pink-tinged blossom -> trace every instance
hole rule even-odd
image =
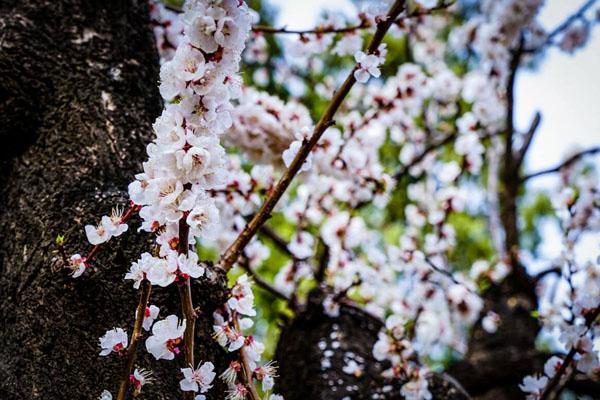
[[[244,335],[238,331],[235,327],[230,324],[229,321],[225,321],[223,317],[220,313],[216,312],[213,315],[214,319],[213,330],[213,336],[218,343],[223,347],[227,347],[230,352],[238,350],[244,345],[245,339]]]
[[[104,389],[99,398],[99,400],[112,400],[113,398],[112,394],[109,391],[105,390]]]
[[[149,383],[152,379],[152,372],[147,370],[141,369],[136,368],[132,374],[128,377],[133,388],[133,396],[136,397],[140,394],[143,386]]]
[[[301,140],[295,140],[290,144],[289,148],[285,150],[282,154],[282,158],[284,163],[286,167],[289,167],[297,155],[301,148],[303,143]],[[302,172],[310,170],[312,165],[312,153],[310,153],[301,166],[299,172]]]
[[[544,365],[544,372],[547,377],[552,378],[554,377],[557,372],[561,367],[563,364],[563,359],[557,356],[553,356],[549,359],[548,359]]]
[[[204,275],[205,270],[204,267],[199,264],[199,258],[196,252],[189,252],[187,255],[183,254],[178,254],[174,252],[170,252],[167,259],[167,263],[170,264],[169,270],[175,270],[184,279],[189,277],[194,278],[198,278]]]
[[[149,262],[148,269],[145,275],[152,285],[155,285],[165,287],[169,285],[175,281],[177,277],[178,265],[176,262],[170,262],[166,259],[151,256],[147,261]]]
[[[354,76],[357,82],[366,83],[369,79],[371,75],[376,78],[381,75],[379,68],[381,61],[379,57],[373,54],[366,55],[363,51],[359,51],[354,54],[355,61],[357,62],[357,68],[354,73]]]
[[[192,368],[182,368],[181,371],[185,377],[180,382],[181,391],[191,391],[205,393],[213,386],[211,385],[216,375],[212,362],[206,362],[204,363],[199,363],[196,369]]]
[[[500,316],[492,311],[489,311],[483,318],[481,322],[482,328],[487,332],[491,334],[496,332],[498,328],[499,322],[500,324]]]
[[[180,351],[180,347],[182,343],[186,325],[186,321],[185,319],[180,322],[176,315],[170,315],[162,320],[155,323],[152,328],[152,335],[146,339],[146,348],[157,360],[161,359],[172,360]]]
[[[259,361],[263,352],[265,348],[263,344],[255,339],[252,335],[245,337],[244,344],[244,348],[246,352],[248,359],[249,357],[250,362],[254,364]]]
[[[243,315],[253,316],[257,315],[254,309],[254,295],[252,291],[250,281],[247,275],[243,273],[237,280],[235,285],[231,290],[231,296],[227,302],[228,306],[233,310]]]
[[[100,353],[101,356],[106,356],[113,352],[120,354],[127,350],[126,349],[128,344],[128,337],[126,332],[121,328],[116,328],[107,331],[104,336],[99,339],[99,344],[102,349]]]
[[[309,233],[305,231],[300,231],[295,233],[292,237],[288,246],[289,250],[294,254],[294,256],[300,259],[304,259],[309,257],[313,254],[315,250],[314,245],[315,244],[314,237]]]
[[[523,392],[528,393],[527,400],[536,400],[541,398],[541,395],[548,382],[548,377],[544,376],[526,376],[521,384],[519,384],[519,387]]]
[[[402,386],[401,391],[401,395],[407,400],[428,400],[432,399],[432,395],[428,389],[428,383],[426,379],[423,374],[417,373],[417,377],[412,378],[406,383]]]
[[[332,318],[337,318],[340,314],[340,306],[338,302],[331,296],[326,296],[326,297],[323,301],[323,310],[326,315]]]
[[[157,319],[160,311],[159,307],[158,307],[154,305],[150,305],[146,307],[142,326],[144,330],[149,331],[151,328],[153,324],[155,319]]]
[[[71,256],[69,260],[70,262],[68,266],[73,272],[72,273],[73,278],[76,278],[80,276],[84,273],[87,268],[86,259],[86,257],[83,257],[79,254],[75,254]]]
[[[240,362],[236,360],[233,360],[228,367],[220,376],[221,379],[226,383],[230,385],[233,385],[237,379],[238,373],[242,370],[242,366]]]
[[[237,384],[227,391],[227,396],[224,398],[227,400],[245,400],[247,396],[248,392],[248,390],[243,384],[239,383],[237,383]]]
[[[274,377],[276,376],[277,368],[272,361],[265,364],[254,369],[254,373],[257,379],[262,382],[261,385],[263,392],[268,392],[273,388],[274,384]]]
[[[565,31],[560,39],[559,44],[560,49],[568,53],[572,53],[579,48],[581,48],[587,41],[589,37],[590,33],[590,25],[588,21],[584,20],[579,20],[569,26]]]
[[[116,237],[127,231],[128,225],[122,222],[122,210],[115,209],[110,217],[108,216],[103,216],[100,224],[96,227],[89,225],[85,225],[85,230],[88,241],[93,245],[98,245],[108,241],[112,237]]]

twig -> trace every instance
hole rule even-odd
[[[571,165],[576,162],[580,159],[588,155],[593,155],[600,152],[600,146],[596,147],[593,147],[579,152],[571,156],[561,163],[553,167],[532,173],[524,176],[521,179],[522,182],[544,175],[560,172],[560,170]]]
[[[545,388],[541,396],[540,400],[546,400],[554,393],[559,394],[567,383],[567,381],[560,382],[562,376],[573,361],[577,351],[574,346],[568,353],[564,359],[561,365],[552,379],[548,383]],[[586,325],[587,329],[585,333],[588,331],[595,320],[600,314],[600,307],[596,307],[586,318]]]
[[[527,152],[531,144],[533,138],[541,121],[541,115],[539,111],[537,111],[534,116],[529,128],[524,137],[524,141],[519,150],[515,156],[515,162],[517,169],[521,166],[523,162]]]
[[[546,276],[552,274],[556,274],[560,275],[562,271],[563,270],[559,267],[551,267],[536,274],[533,278],[536,283],[540,281]]]
[[[194,346],[196,313],[194,309],[191,292],[191,282],[189,277],[179,283],[178,286],[183,314],[186,320],[186,326],[184,334],[184,354],[186,366],[194,366]],[[179,234],[178,253],[187,255],[189,250],[189,227],[186,222],[184,217],[179,220]],[[183,391],[183,398],[186,400],[194,400],[194,392],[190,391]]]
[[[146,309],[149,299],[151,291],[151,285],[149,281],[144,279],[141,283],[141,290],[139,302],[136,310],[136,314],[133,331],[130,343],[127,349],[127,360],[126,367],[121,378],[117,399],[118,400],[125,400],[128,389],[130,377],[131,373],[132,373],[135,361],[138,342],[141,337],[141,332]]]
[[[295,34],[299,35],[314,34],[347,33],[363,29],[367,29],[374,26],[364,20],[359,23],[359,24],[338,28],[332,25],[326,25],[310,29],[302,30],[287,29],[286,27],[275,27],[264,25],[256,25],[251,29],[255,32],[274,34]],[[407,15],[401,16],[394,21],[395,25],[404,20],[433,14],[437,11],[444,10],[454,4],[454,0],[450,2],[445,2],[429,9],[419,9],[412,13]]]
[[[257,32],[273,34],[295,34],[299,35],[314,34],[345,33],[354,32],[354,31],[373,27],[366,21],[362,21],[361,23],[340,28],[337,28],[331,25],[313,28],[312,29],[300,30],[287,29],[286,27],[281,27],[281,28],[264,25],[257,25],[253,26],[252,31]]]
[[[524,49],[523,52],[528,54],[535,53],[541,50],[548,45],[552,44],[553,39],[560,34],[570,27],[574,22],[583,17],[583,16],[594,4],[597,0],[589,0],[581,6],[578,10],[566,19],[548,34],[545,41],[540,45],[534,48]]]
[[[237,260],[243,249],[257,232],[262,225],[266,222],[275,206],[282,196],[323,134],[328,127],[334,124],[333,118],[356,81],[354,74],[357,66],[356,64],[339,89],[334,95],[329,105],[316,125],[310,138],[303,141],[302,145],[291,164],[281,177],[271,194],[266,200],[259,211],[245,227],[238,237],[223,255],[219,264],[223,270],[228,271]],[[404,0],[396,0],[388,13],[386,20],[378,23],[376,31],[367,50],[367,54],[372,54],[376,51],[393,22],[404,7]]]
[[[261,400],[260,396],[254,384],[253,375],[253,371],[250,365],[250,361],[245,349],[245,345],[239,349],[240,357],[242,364],[242,371],[243,369],[242,377],[245,384],[249,391],[250,396],[251,400]],[[234,328],[238,331],[240,331],[237,312],[233,317]]]
[[[252,279],[256,284],[258,286],[276,297],[289,302],[290,298],[286,295],[261,278],[251,267],[246,257],[241,258],[240,266],[250,275]]]
[[[290,250],[287,242],[272,229],[267,225],[263,225],[260,229],[259,233],[270,239],[273,244],[280,250],[288,256],[294,258],[295,258],[293,254]]]
[[[397,181],[403,178],[409,171],[413,167],[423,160],[429,153],[444,146],[444,145],[448,144],[457,138],[457,134],[453,133],[436,142],[429,145],[417,156],[407,164],[401,167],[401,169],[393,176]]]

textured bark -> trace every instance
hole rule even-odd
[[[95,222],[115,205],[127,206],[126,186],[145,158],[145,146],[151,136],[151,124],[160,113],[161,103],[157,89],[158,63],[148,19],[147,3],[143,0],[116,1],[66,0],[61,1],[5,0],[0,6],[0,113],[3,117],[0,132],[2,168],[0,202],[0,322],[0,399],[94,399],[106,388],[115,394],[126,357],[99,357],[98,338],[111,327],[123,327],[131,334],[138,294],[122,276],[141,252],[150,250],[151,235],[136,233],[136,218],[130,225],[130,231],[108,244],[93,263],[94,270],[77,279],[71,278],[65,270],[52,272],[60,260],[52,255],[54,238],[59,234],[67,234],[67,252],[85,254],[90,248],[83,235],[83,225]],[[218,274],[215,283],[195,282],[193,297],[203,312],[197,321],[197,360],[212,360],[221,370],[226,362],[222,349],[211,339],[212,309],[226,298],[224,275]],[[178,362],[153,361],[141,342],[137,365],[155,370],[156,384],[145,387],[146,399],[174,399],[180,397],[177,382],[181,379]],[[163,318],[170,312],[181,316],[177,289],[173,284],[170,288],[153,290],[150,303],[160,305]],[[217,382],[209,399],[221,399],[224,388]]]
[[[279,375],[276,390],[282,394],[286,400],[302,400],[306,399],[325,400],[354,399],[352,400],[373,399],[398,400],[404,398],[400,395],[401,381],[384,379],[380,374],[389,366],[374,359],[372,352],[378,333],[383,327],[382,322],[357,308],[341,305],[339,317],[331,318],[324,314],[321,306],[323,294],[318,290],[313,292],[308,307],[283,329],[278,345],[276,356],[279,367]],[[430,390],[435,400],[467,400],[470,396],[450,377],[443,374],[431,374],[428,378]],[[344,372],[343,368],[349,360],[354,360],[360,365],[364,366],[363,372],[359,377]]]

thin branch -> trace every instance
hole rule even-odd
[[[521,179],[522,182],[526,181],[530,179],[549,174],[560,172],[560,170],[564,168],[569,166],[578,161],[582,158],[589,155],[593,155],[600,152],[600,146],[596,147],[593,147],[579,152],[571,156],[561,163],[553,167],[532,173],[524,176]]]
[[[242,364],[242,377],[245,384],[249,391],[250,399],[253,400],[261,400],[260,396],[254,384],[253,375],[253,371],[251,367],[250,359],[248,356],[244,345],[239,349],[240,357]],[[234,328],[238,331],[240,331],[237,312],[233,317]]]
[[[276,297],[289,302],[290,298],[286,295],[261,278],[251,267],[246,257],[242,257],[240,262],[240,266],[244,269],[256,284],[259,287],[270,293]]]
[[[117,399],[118,400],[125,400],[130,380],[130,376],[133,370],[136,357],[137,346],[141,337],[142,327],[146,309],[149,299],[151,291],[151,283],[147,280],[143,280],[141,283],[141,289],[139,302],[136,310],[136,314],[133,331],[130,343],[127,349],[127,360],[126,367],[121,377]]]
[[[299,35],[314,34],[345,33],[353,32],[358,30],[365,29],[372,27],[367,21],[362,21],[361,23],[340,28],[337,28],[332,25],[330,25],[303,30],[295,30],[284,27],[279,28],[265,25],[257,25],[253,26],[252,31],[257,32],[273,34],[295,34]]]
[[[178,286],[183,314],[186,320],[186,326],[184,334],[184,349],[185,365],[193,368],[194,364],[194,350],[195,328],[196,313],[194,309],[191,292],[191,281],[189,277],[179,283]],[[178,253],[187,255],[189,251],[189,227],[184,217],[179,220],[179,234]],[[190,391],[183,391],[183,398],[186,400],[194,400],[194,392]]]
[[[553,378],[547,384],[541,396],[540,400],[546,400],[555,394],[560,394],[567,382],[567,380],[561,382],[561,378],[573,361],[577,351],[574,346],[568,353]],[[600,314],[600,307],[596,307],[586,318],[587,333],[593,323]]]
[[[293,254],[288,247],[288,243],[271,228],[267,225],[263,225],[260,229],[259,233],[270,239],[273,244],[281,251],[290,257],[295,258]]]
[[[326,129],[334,124],[333,118],[356,81],[354,74],[357,64],[353,69],[333,97],[329,105],[314,128],[313,135],[307,140],[305,138],[296,156],[258,212],[247,225],[230,247],[224,253],[219,264],[223,270],[228,271],[237,260],[243,249],[250,241],[267,220],[277,203],[283,195]],[[385,35],[404,7],[404,0],[396,0],[388,13],[386,20],[378,23],[376,31],[367,50],[367,54],[373,54],[382,42]]]
[[[551,267],[536,274],[533,278],[536,283],[540,281],[546,276],[548,275],[555,274],[560,275],[562,271],[563,270],[559,267]]]
[[[367,20],[363,20],[359,24],[342,27],[336,27],[332,25],[326,25],[310,29],[302,30],[287,29],[286,27],[275,27],[264,25],[256,25],[251,29],[255,32],[274,34],[294,34],[299,35],[316,34],[347,33],[369,28],[374,27]],[[449,2],[445,2],[429,9],[418,9],[410,14],[398,17],[394,22],[396,24],[408,19],[420,17],[433,14],[437,11],[445,10],[452,5],[454,1]]]
[[[413,167],[422,161],[429,153],[442,147],[451,142],[457,138],[457,133],[453,133],[448,135],[442,139],[437,142],[429,144],[422,152],[409,163],[401,167],[400,171],[397,171],[394,177],[397,181],[403,178],[410,170]]]
[[[547,46],[552,44],[554,38],[562,33],[567,29],[575,22],[583,17],[586,12],[595,4],[596,0],[589,0],[581,6],[578,10],[566,19],[548,34],[545,41],[540,45],[536,47],[532,48],[524,49],[523,52],[528,54],[535,53],[541,50]]]
[[[528,130],[525,134],[523,143],[515,156],[515,162],[516,168],[519,168],[522,164],[529,148],[532,142],[532,140],[538,128],[541,121],[541,115],[539,111],[536,112]]]

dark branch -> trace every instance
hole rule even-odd
[[[567,383],[568,379],[561,382],[561,377],[571,365],[577,352],[576,347],[573,347],[564,359],[561,365],[552,379],[548,383],[541,396],[541,400],[546,400],[550,398],[554,398],[560,393]],[[600,314],[600,307],[597,307],[586,316],[586,325],[588,329]]]
[[[275,27],[264,25],[256,25],[251,29],[255,32],[274,34],[294,34],[301,35],[314,34],[347,33],[370,28],[374,26],[370,24],[364,19],[361,23],[344,27],[336,27],[332,25],[326,25],[310,29],[302,30],[287,29],[286,27]],[[437,11],[445,10],[452,5],[454,1],[446,2],[429,9],[419,9],[407,15],[401,16],[393,22],[397,24],[404,20],[433,14]]]
[[[523,52],[528,54],[535,53],[541,50],[547,46],[553,44],[553,39],[562,33],[570,27],[573,23],[582,18],[587,11],[595,4],[596,0],[588,0],[574,13],[566,19],[554,29],[549,33],[545,41],[540,45],[536,47],[532,48],[524,49]]]
[[[271,240],[271,241],[277,248],[288,256],[294,258],[293,253],[289,250],[288,243],[271,228],[267,225],[263,225],[260,229],[259,233],[267,238]]]
[[[520,148],[518,152],[515,156],[515,162],[516,168],[519,168],[522,164],[524,160],[526,154],[531,144],[533,138],[541,121],[541,115],[538,110],[535,114],[533,119],[528,130],[525,134],[523,143]]]
[[[600,152],[600,146],[596,147],[593,147],[579,152],[571,156],[561,163],[553,167],[539,171],[526,175],[520,179],[522,182],[526,181],[530,179],[549,174],[560,172],[564,168],[570,166],[584,157],[589,155],[593,155]]]
[[[250,266],[246,257],[242,257],[240,265],[248,274],[256,284],[257,286],[270,293],[274,296],[283,300],[290,302],[290,298],[286,295],[261,278]]]

